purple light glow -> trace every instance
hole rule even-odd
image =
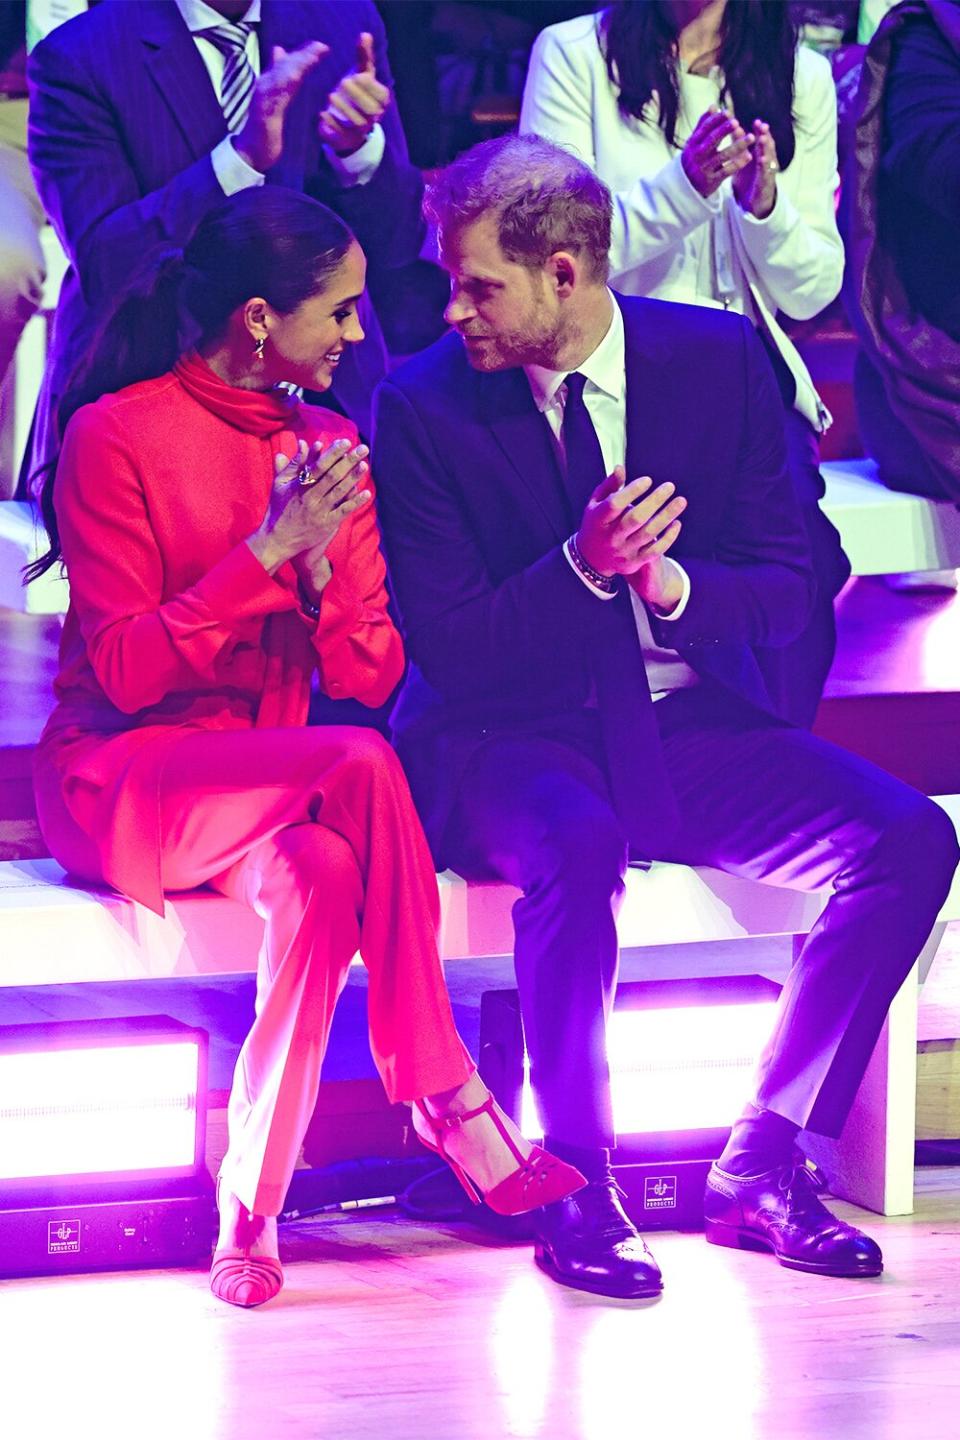
[[[179,1042],[161,1045],[127,1045],[0,1054],[0,1096],[23,1096],[23,1103],[0,1105],[0,1179],[106,1174],[193,1166],[194,1158],[199,1061],[197,1044]]]
[[[607,1051],[610,1066],[615,1128],[620,1135],[726,1128],[734,1121],[748,1093],[751,1075],[774,1023],[775,1000],[739,1004],[615,1010],[608,1024]],[[535,1139],[543,1134],[528,1080],[523,1091],[521,1127],[525,1135]]]

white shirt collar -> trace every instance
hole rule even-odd
[[[615,400],[621,400],[625,387],[625,339],[622,313],[614,295],[608,289],[612,310],[611,323],[606,333],[592,354],[576,368],[592,384]],[[530,385],[535,404],[541,412],[548,409],[554,404],[559,390],[566,380],[569,371],[558,371],[536,365],[523,366]]]
[[[225,17],[202,0],[176,0],[176,4],[185,23],[192,34],[227,23]],[[251,0],[247,10],[237,23],[258,24],[261,18],[261,0]]]

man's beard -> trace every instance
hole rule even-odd
[[[529,365],[539,365],[552,369],[555,358],[561,351],[565,342],[564,326],[559,318],[552,325],[530,323],[522,328],[511,332],[484,336],[473,344],[468,344],[470,336],[464,336],[468,359],[473,368],[484,373],[496,372]]]

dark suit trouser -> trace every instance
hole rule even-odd
[[[869,763],[800,729],[786,727],[705,685],[662,699],[656,706],[665,759],[681,807],[681,832],[654,858],[701,865],[807,891],[832,887],[834,891],[784,985],[772,1034],[758,1068],[753,1101],[806,1129],[838,1136],[891,1001],[930,933],[959,857],[953,824],[933,802]],[[524,891],[514,908],[516,973],[533,1085],[547,1135],[572,1145],[600,1146],[614,1143],[604,1032],[618,977],[615,913],[622,895],[628,845],[608,799],[591,713],[557,723],[553,734],[491,739],[466,774],[443,848],[446,862],[468,878],[501,878]]]

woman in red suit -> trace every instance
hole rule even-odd
[[[455,1031],[436,946],[437,890],[432,864],[399,762],[377,732],[343,726],[305,727],[312,675],[329,696],[382,705],[402,673],[402,644],[389,616],[366,451],[349,420],[300,402],[290,387],[327,388],[346,345],[363,338],[355,308],[364,286],[365,258],[350,233],[326,207],[294,192],[268,187],[235,195],[204,220],[183,252],[171,252],[116,306],[64,403],[62,449],[42,499],[52,547],[37,569],[64,559],[71,586],[53,714],[37,749],[35,784],[41,826],[54,857],[74,873],[104,881],[162,914],[164,890],[209,885],[257,909],[266,919],[254,1021],[238,1060],[229,1104],[229,1143],[217,1186],[221,1227],[210,1280],[215,1294],[237,1305],[261,1304],[281,1287],[276,1222],[315,1100],[334,1005],[357,949],[368,967],[370,1045],[390,1100],[414,1102],[417,1132],[504,1214],[533,1208],[577,1189],[579,1173],[528,1144],[495,1106]]]

